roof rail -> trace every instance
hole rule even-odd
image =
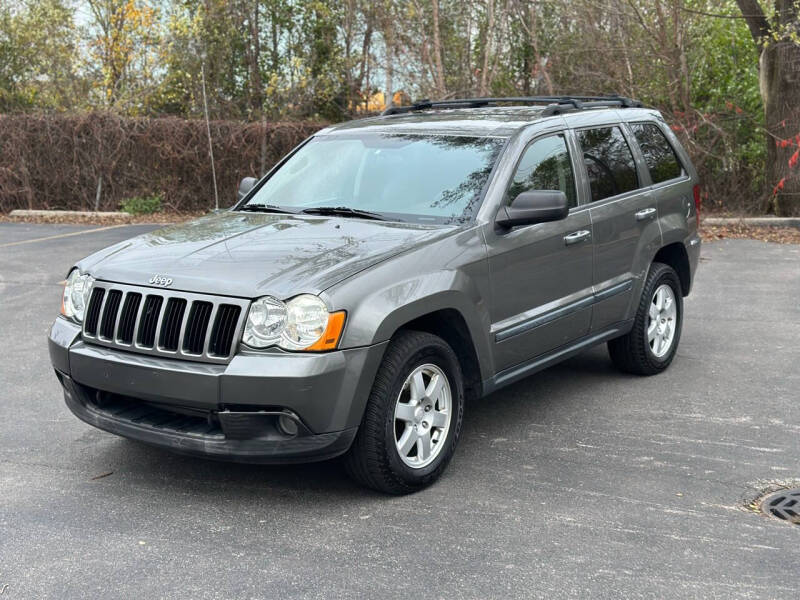
[[[558,114],[569,111],[603,107],[618,107],[623,108],[644,106],[641,102],[625,97],[611,95],[609,96],[552,96],[496,97],[452,99],[434,101],[427,99],[419,101],[411,106],[391,107],[380,113],[384,116],[441,108],[476,108],[494,105],[546,105],[543,116]]]

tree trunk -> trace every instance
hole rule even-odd
[[[385,97],[384,108],[387,109],[393,107],[394,79],[395,38],[394,31],[393,15],[389,13],[383,15],[382,24],[383,35],[385,46]]]
[[[280,57],[279,52],[279,38],[277,18],[277,12],[273,9],[270,14],[271,20],[271,69],[273,73],[277,73],[279,68],[279,61]]]
[[[487,5],[487,24],[486,33],[484,37],[484,43],[482,57],[482,63],[479,88],[478,93],[479,96],[486,96],[488,92],[489,60],[491,49],[491,43],[494,33],[494,21],[495,17],[494,6],[494,0],[488,0]]]
[[[680,78],[679,90],[683,111],[687,113],[691,110],[691,79],[686,52],[683,21],[681,17],[682,11],[682,0],[674,0],[672,6],[672,14],[673,38],[675,58],[675,63],[677,64]]]
[[[765,110],[768,141],[767,156],[767,186],[773,186],[773,207],[778,216],[800,215],[800,165],[797,158],[800,147],[800,45],[790,41],[781,41],[767,46],[762,52],[760,63],[760,81]]]
[[[436,90],[440,98],[445,96],[446,92],[442,54],[442,48],[440,36],[439,13],[439,0],[432,0],[433,32],[433,55],[435,67],[436,86]]]
[[[528,21],[527,27],[523,18],[522,25],[527,31],[534,56],[533,66],[527,63],[525,67],[526,95],[530,93],[529,91],[530,87],[529,81],[535,78],[536,87],[538,93],[540,86],[538,81],[543,80],[545,84],[547,95],[554,95],[554,89],[551,78],[548,71],[548,62],[547,57],[542,57],[539,47],[539,33],[536,13],[537,7],[532,3],[529,8]],[[529,62],[526,56],[526,63]]]
[[[253,13],[249,15],[250,35],[248,57],[250,76],[250,108],[255,114],[260,114],[264,103],[260,62],[261,54],[259,24],[259,3],[255,2],[253,8]]]
[[[800,121],[800,44],[791,39],[790,32],[800,32],[800,22],[797,5],[791,0],[775,0],[775,17],[772,23],[766,19],[757,0],[736,0],[760,52],[759,67],[760,90],[764,107],[767,138],[766,182],[775,214],[779,216],[800,215]]]
[[[363,38],[359,70],[355,83],[357,90],[355,91],[364,93],[368,99],[370,93],[370,89],[364,89],[364,79],[368,72],[369,62],[369,57],[371,45],[371,41],[373,30],[372,20],[370,18],[367,23]],[[367,88],[369,87],[367,82]]]
[[[352,56],[353,30],[354,10],[354,2],[348,1],[345,7],[344,32],[345,77],[345,86],[347,94],[347,110],[355,110],[358,100],[354,91]]]

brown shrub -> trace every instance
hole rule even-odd
[[[214,197],[205,121],[174,118],[126,118],[104,113],[93,113],[81,115],[0,115],[0,212],[8,212],[17,208],[91,210],[116,210],[124,199],[138,196],[161,195],[165,209],[182,212],[214,208]],[[260,175],[305,138],[325,125],[309,122],[244,123],[233,121],[211,121],[211,130],[221,206],[230,206],[235,199],[238,182],[243,176]],[[103,178],[99,206],[95,205],[98,181]]]
[[[0,115],[0,214],[17,208],[90,210],[117,210],[123,200],[135,197],[160,195],[164,209],[182,213],[207,210],[215,206],[205,121],[199,119],[161,118],[126,118],[107,113],[92,113],[80,115]],[[325,124],[314,122],[265,122],[212,121],[211,126],[221,207],[233,204],[238,183],[242,177],[262,174],[295,146]],[[673,124],[701,175],[705,212],[723,213],[762,212],[763,204],[754,181],[758,174],[756,167],[732,158],[736,154],[729,137],[718,135],[720,128],[688,134],[697,129],[688,117]],[[99,206],[95,206],[98,181],[103,178]]]

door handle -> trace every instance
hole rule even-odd
[[[650,207],[639,211],[635,213],[636,219],[637,221],[641,221],[649,218],[656,215],[656,208]]]
[[[591,232],[588,230],[580,230],[569,234],[564,237],[565,244],[570,245],[582,242],[591,238]]]

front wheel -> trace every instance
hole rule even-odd
[[[386,493],[403,494],[415,491],[435,481],[445,469],[455,450],[460,433],[463,416],[464,394],[462,375],[457,357],[448,344],[438,337],[425,332],[407,331],[400,334],[390,343],[376,377],[358,433],[345,459],[345,466],[350,476],[363,485]]]
[[[668,367],[676,353],[681,333],[683,312],[682,291],[678,275],[670,266],[660,263],[653,263],[648,274],[636,314],[632,330],[624,336],[610,341],[608,347],[612,362],[622,371],[635,374],[648,375],[659,373]]]

